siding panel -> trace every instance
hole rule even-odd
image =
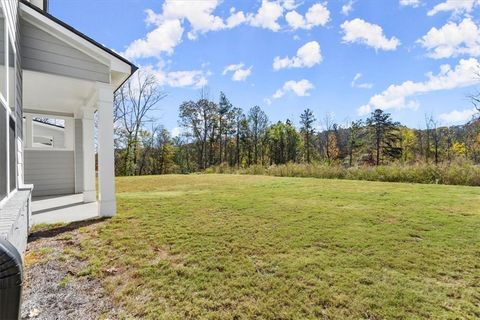
[[[32,150],[25,150],[24,154],[25,160],[25,182],[28,184],[34,184],[33,196],[59,195],[64,194],[73,194],[75,190],[74,155],[73,151]]]
[[[110,79],[109,67],[101,63],[79,50],[67,44],[44,31],[25,21],[21,22],[21,33],[22,63],[24,69],[77,78],[108,83]]]

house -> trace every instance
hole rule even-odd
[[[24,253],[29,228],[37,216],[34,210],[42,214],[54,212],[61,222],[62,215],[77,211],[87,216],[113,216],[116,212],[114,173],[113,103],[114,93],[137,69],[132,63],[48,13],[48,0],[0,0],[0,125],[0,236],[10,241],[20,252]],[[95,137],[95,121],[98,121],[98,131]],[[55,121],[40,122],[36,119],[50,119]],[[98,173],[95,164],[96,152],[98,157]],[[98,175],[98,191],[95,184]]]

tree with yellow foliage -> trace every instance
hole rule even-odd
[[[405,162],[414,161],[415,159],[415,148],[417,141],[416,135],[414,130],[411,129],[406,127],[402,127],[400,130],[401,139],[402,157],[402,161]]]

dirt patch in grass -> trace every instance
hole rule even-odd
[[[84,320],[93,319],[116,319],[125,317],[125,313],[114,306],[109,296],[105,295],[100,280],[85,272],[88,266],[88,257],[83,257],[81,253],[81,242],[88,234],[81,232],[87,228],[93,230],[104,222],[100,220],[89,221],[54,227],[41,227],[31,234],[25,258],[25,273],[22,312],[22,319],[80,319]]]

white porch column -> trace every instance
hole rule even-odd
[[[74,137],[75,123],[73,118],[68,118],[64,119],[65,123],[65,127],[64,132],[65,132],[64,141],[64,147],[69,150],[73,150],[74,148]]]
[[[77,117],[81,119],[82,123],[82,131],[83,175],[83,198],[86,203],[96,201],[95,170],[95,162],[94,139],[94,108],[82,107]]]
[[[28,148],[32,148],[33,144],[33,115],[29,114],[25,114],[25,135],[26,135],[24,139],[25,141],[25,147]]]
[[[115,183],[114,160],[114,144],[113,109],[113,90],[110,84],[97,83],[98,101],[98,139],[99,187],[100,191],[99,202],[99,215],[105,217],[110,217],[116,214]]]

